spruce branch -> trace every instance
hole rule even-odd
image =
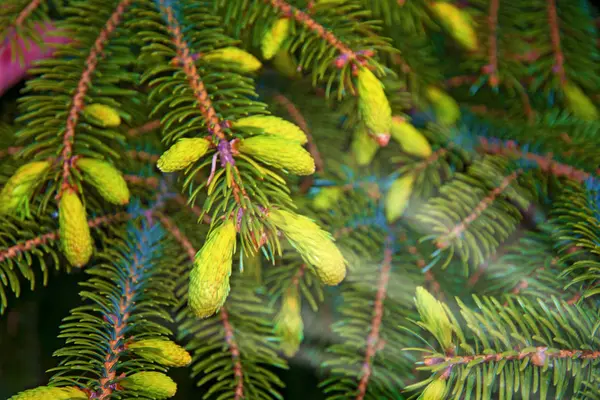
[[[126,10],[132,4],[133,0],[121,0],[96,39],[90,52],[85,61],[85,68],[80,78],[68,112],[66,127],[63,136],[63,142],[61,154],[62,166],[62,183],[59,191],[57,195],[60,197],[65,189],[72,186],[71,179],[71,174],[73,150],[73,146],[75,138],[75,133],[80,116],[86,106],[85,102],[85,98],[91,84],[92,78],[98,63],[103,56],[106,43],[114,32],[121,21]]]

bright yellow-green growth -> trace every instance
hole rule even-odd
[[[249,155],[258,160],[273,167],[284,169],[295,175],[310,175],[315,172],[315,164],[313,159],[309,152],[304,149],[299,143],[278,137],[263,135],[246,138],[237,144],[237,150],[242,153]]]
[[[383,85],[379,79],[366,67],[360,67],[357,79],[358,101],[358,107],[361,119],[364,123],[369,133],[373,135],[389,135],[392,121],[391,107],[385,94]]]
[[[297,286],[293,285],[287,290],[282,299],[281,309],[276,318],[275,325],[275,333],[281,340],[280,346],[284,354],[288,357],[293,357],[297,352],[303,339],[303,322],[301,314],[301,304]]]
[[[313,200],[313,207],[318,210],[326,210],[331,209],[333,205],[337,203],[341,197],[343,193],[343,187],[322,187],[319,191]]]
[[[75,190],[68,188],[62,195],[59,205],[59,230],[61,246],[67,259],[73,266],[80,267],[87,264],[93,252],[93,244],[84,207]]]
[[[402,148],[404,152],[420,157],[425,158],[429,157],[433,152],[430,145],[426,138],[411,124],[400,117],[393,117],[392,123],[391,134],[392,138],[398,142]]]
[[[280,49],[275,55],[272,61],[273,65],[277,71],[288,78],[293,79],[297,79],[302,77],[302,73],[298,69],[298,65],[288,50]]]
[[[202,56],[202,59],[209,62],[215,62],[229,64],[235,64],[235,66],[240,72],[249,73],[257,71],[262,67],[261,62],[253,55],[237,47],[227,47],[215,50],[214,50]]]
[[[452,339],[453,329],[449,318],[441,303],[430,294],[427,290],[422,287],[417,287],[416,292],[416,303],[417,309],[421,317],[421,322],[436,338],[444,350],[452,348]]]
[[[163,172],[174,172],[186,168],[197,161],[207,153],[210,147],[211,143],[207,140],[203,138],[181,138],[164,153],[160,157],[157,164],[158,168]]]
[[[109,106],[101,104],[91,104],[84,108],[83,114],[89,122],[93,124],[101,127],[110,128],[115,128],[121,125],[121,118],[119,114],[116,110]]]
[[[36,388],[24,391],[15,395],[7,400],[65,400],[88,399],[88,395],[81,390],[75,387],[55,387],[41,386]]]
[[[273,58],[289,35],[291,22],[289,18],[281,18],[277,20],[265,34],[262,40],[261,47],[262,53],[265,60]]]
[[[216,313],[225,302],[230,290],[229,280],[232,270],[232,260],[236,242],[236,230],[233,220],[228,220],[219,227],[213,230],[209,235],[200,251],[196,255],[193,268],[190,274],[190,279],[188,297],[190,307],[196,316],[203,318],[209,317]]]
[[[444,395],[446,390],[446,381],[438,378],[429,383],[425,389],[419,397],[418,400],[443,400],[445,399]]]
[[[29,215],[28,205],[31,194],[44,175],[50,167],[50,162],[46,161],[38,161],[29,163],[20,167],[7,182],[0,192],[0,215],[8,215],[16,213],[21,206],[25,206],[24,215]]]
[[[269,135],[296,142],[302,145],[307,143],[307,138],[305,133],[296,125],[284,119],[275,116],[261,115],[257,115],[239,119],[232,124],[233,128],[258,128],[262,129],[263,133]]]
[[[571,82],[567,82],[564,87],[565,98],[568,109],[577,117],[584,120],[595,120],[599,119],[599,114],[597,109],[593,103],[578,86]]]
[[[452,4],[447,2],[439,1],[432,4],[432,10],[440,22],[448,32],[460,46],[469,51],[475,51],[478,47],[478,41],[476,33],[473,27],[473,22],[469,15]]]
[[[130,193],[127,184],[120,171],[109,163],[101,160],[88,158],[82,158],[77,160],[76,165],[84,174],[85,181],[89,183],[96,188],[102,197],[110,203],[122,205],[129,203]]]
[[[120,386],[130,392],[138,395],[142,395],[150,398],[158,400],[170,398],[176,394],[177,386],[175,382],[169,377],[163,373],[151,371],[139,372],[127,377],[119,382]]]
[[[132,351],[139,356],[153,362],[169,367],[183,367],[189,365],[192,360],[191,355],[182,347],[170,340],[158,339],[147,339],[134,342],[128,345],[128,349]]]
[[[308,218],[285,210],[271,210],[268,217],[271,221],[286,237],[294,247],[308,263],[314,266],[316,272],[322,282],[327,285],[337,285],[345,278],[346,272],[346,261],[340,251],[335,244],[331,235],[327,232],[322,230],[315,222]]]
[[[437,120],[440,124],[448,126],[454,124],[460,117],[460,110],[459,106],[454,99],[442,90],[434,86],[429,86],[427,89],[426,96],[431,104]]]
[[[414,181],[414,174],[408,174],[395,180],[390,186],[385,199],[385,211],[388,222],[392,222],[399,218],[405,211],[409,203],[410,195],[411,197]]]
[[[369,165],[380,147],[378,143],[369,135],[365,125],[361,123],[355,128],[351,144],[351,150],[359,166]]]

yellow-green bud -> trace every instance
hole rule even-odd
[[[421,318],[422,322],[436,338],[442,347],[446,350],[452,348],[452,341],[453,327],[444,308],[441,303],[430,294],[427,290],[422,287],[417,287],[416,292],[416,306]]]
[[[301,304],[297,286],[293,285],[284,295],[282,299],[281,309],[276,318],[275,327],[275,333],[281,340],[281,348],[284,354],[288,357],[293,357],[297,352],[303,339],[303,322],[301,314]]]
[[[419,397],[418,400],[444,400],[445,398],[446,385],[446,381],[438,378],[429,383],[425,389]]]
[[[360,67],[357,79],[358,101],[358,107],[361,118],[370,134],[377,136],[380,135],[389,135],[391,127],[392,117],[390,104],[385,94],[383,85],[377,77],[366,67]]]
[[[478,42],[476,33],[473,27],[473,23],[470,16],[449,2],[433,2],[432,10],[439,20],[440,22],[448,32],[460,46],[469,51],[475,51],[478,47]]]
[[[136,354],[141,357],[146,359],[168,367],[183,367],[189,365],[192,360],[191,355],[182,347],[170,340],[156,339],[146,339],[131,343],[127,347]]]
[[[419,157],[426,158],[432,154],[432,150],[430,145],[426,138],[411,124],[400,117],[393,117],[391,132],[391,136],[399,143],[405,152]]]
[[[335,204],[338,202],[343,193],[343,189],[340,187],[322,187],[313,199],[312,203],[314,208],[318,210],[327,210],[331,208]]]
[[[86,181],[96,188],[100,194],[105,200],[114,204],[123,205],[129,203],[130,193],[127,184],[120,171],[108,162],[96,159],[86,158],[77,159],[76,165],[84,174]]]
[[[577,117],[584,120],[597,120],[599,116],[598,110],[592,102],[578,86],[571,82],[567,82],[564,86],[564,89],[566,104],[569,110]]]
[[[315,172],[315,164],[313,159],[309,152],[304,149],[298,142],[294,142],[287,139],[271,136],[261,135],[243,139],[238,143],[237,148],[239,152],[247,154],[260,161],[271,166],[284,169],[295,175],[309,175]]]
[[[153,399],[160,400],[173,397],[176,393],[177,389],[177,385],[171,378],[164,374],[159,372],[147,371],[149,372],[139,372],[127,377],[119,382],[120,386],[130,392],[139,395],[143,395]]]
[[[407,208],[412,191],[414,182],[414,174],[408,174],[397,179],[391,184],[385,199],[385,211],[388,222],[393,222],[401,216]]]
[[[261,43],[261,48],[264,59],[268,60],[274,57],[275,55],[280,49],[285,40],[288,38],[290,29],[291,21],[287,18],[281,18],[277,20],[265,34]]]
[[[298,65],[292,56],[287,50],[281,49],[275,55],[272,61],[273,65],[277,71],[288,78],[293,79],[298,79],[302,77],[302,73],[298,70]]]
[[[76,192],[69,188],[62,195],[59,205],[59,229],[60,241],[65,255],[67,259],[73,266],[80,267],[86,264],[89,260],[93,252],[93,244],[84,207]]]
[[[440,89],[434,86],[430,86],[427,88],[426,97],[432,103],[432,107],[437,120],[440,124],[448,126],[454,124],[460,117],[460,107],[452,97]]]
[[[322,282],[327,285],[337,285],[345,278],[346,272],[346,261],[338,248],[335,244],[331,235],[327,232],[322,230],[315,222],[308,218],[285,210],[272,210],[269,214],[269,218],[275,227],[281,231],[306,261],[314,267],[317,274]]]
[[[307,143],[307,138],[305,133],[296,125],[284,119],[274,116],[257,115],[239,119],[232,124],[233,128],[258,128],[262,129],[262,133],[297,142],[302,145]]]
[[[351,146],[352,152],[359,166],[369,165],[380,147],[376,140],[368,134],[368,132],[364,124],[360,123],[354,130]]]
[[[50,162],[46,161],[38,161],[29,163],[20,167],[7,182],[0,192],[0,215],[7,215],[15,213],[21,205],[28,206],[29,199],[33,191],[44,175],[50,167]],[[28,215],[27,209],[24,215]]]
[[[214,50],[202,56],[202,59],[209,62],[216,62],[228,64],[234,64],[237,70],[244,73],[251,73],[259,70],[262,66],[261,62],[253,55],[237,47],[227,47],[215,50]]]
[[[84,107],[83,113],[87,120],[91,123],[98,126],[108,128],[114,128],[120,126],[121,122],[121,118],[118,112],[111,107],[106,105],[100,104],[92,104]]]
[[[211,143],[207,140],[203,138],[181,138],[162,155],[159,159],[157,165],[162,172],[174,172],[185,168],[197,161],[207,153],[210,147]]]
[[[75,387],[55,387],[42,386],[27,390],[26,390],[15,395],[7,400],[67,400],[88,399],[88,395],[81,390]]]
[[[233,220],[227,220],[224,224],[212,231],[201,249],[196,255],[193,268],[190,274],[188,297],[190,307],[197,317],[206,318],[216,313],[224,304],[230,289],[229,280],[232,270],[232,260],[236,242],[236,230]]]

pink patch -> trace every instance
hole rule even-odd
[[[11,87],[21,81],[27,75],[27,71],[35,61],[42,59],[51,57],[54,52],[53,46],[45,46],[42,48],[28,39],[26,47],[25,41],[20,38],[17,41],[17,45],[24,50],[24,63],[22,66],[18,59],[12,59],[12,50],[8,39],[0,49],[0,96]],[[48,23],[37,27],[38,32],[42,34],[45,44],[65,44],[70,42],[70,38],[58,36],[53,36],[52,31],[57,30],[52,24]]]

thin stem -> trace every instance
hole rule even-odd
[[[32,12],[40,6],[42,2],[42,0],[32,0],[19,14],[15,20],[14,25],[16,27],[20,27]]]
[[[548,18],[551,36],[552,48],[554,53],[555,61],[553,71],[559,78],[561,86],[566,83],[566,76],[564,68],[564,55],[561,48],[560,30],[556,7],[555,0],[547,0],[547,6]]]
[[[85,97],[91,84],[92,76],[95,70],[110,36],[116,29],[119,24],[124,13],[133,0],[122,0],[107,22],[105,26],[97,38],[85,62],[86,67],[78,83],[69,113],[63,138],[63,149],[61,153],[62,165],[62,184],[57,197],[60,197],[65,189],[70,186],[69,180],[71,176],[71,161],[73,150],[75,131],[79,118],[80,114],[85,107]]]
[[[387,285],[389,278],[393,253],[389,245],[389,238],[384,253],[384,259],[381,268],[377,293],[375,300],[373,316],[371,323],[370,331],[366,341],[367,347],[363,364],[356,400],[364,400],[370,377],[372,373],[372,360],[377,351],[383,349],[383,343],[380,337],[380,331],[384,308],[384,303],[386,296]]]
[[[497,73],[498,68],[497,47],[497,34],[498,16],[499,4],[500,0],[490,0],[489,17],[489,24],[490,28],[489,43],[489,67],[490,83],[492,87],[496,87],[499,83],[499,79]]]
[[[139,135],[142,134],[150,132],[160,128],[160,120],[152,120],[139,127],[129,129],[127,133],[128,136],[134,137]]]

